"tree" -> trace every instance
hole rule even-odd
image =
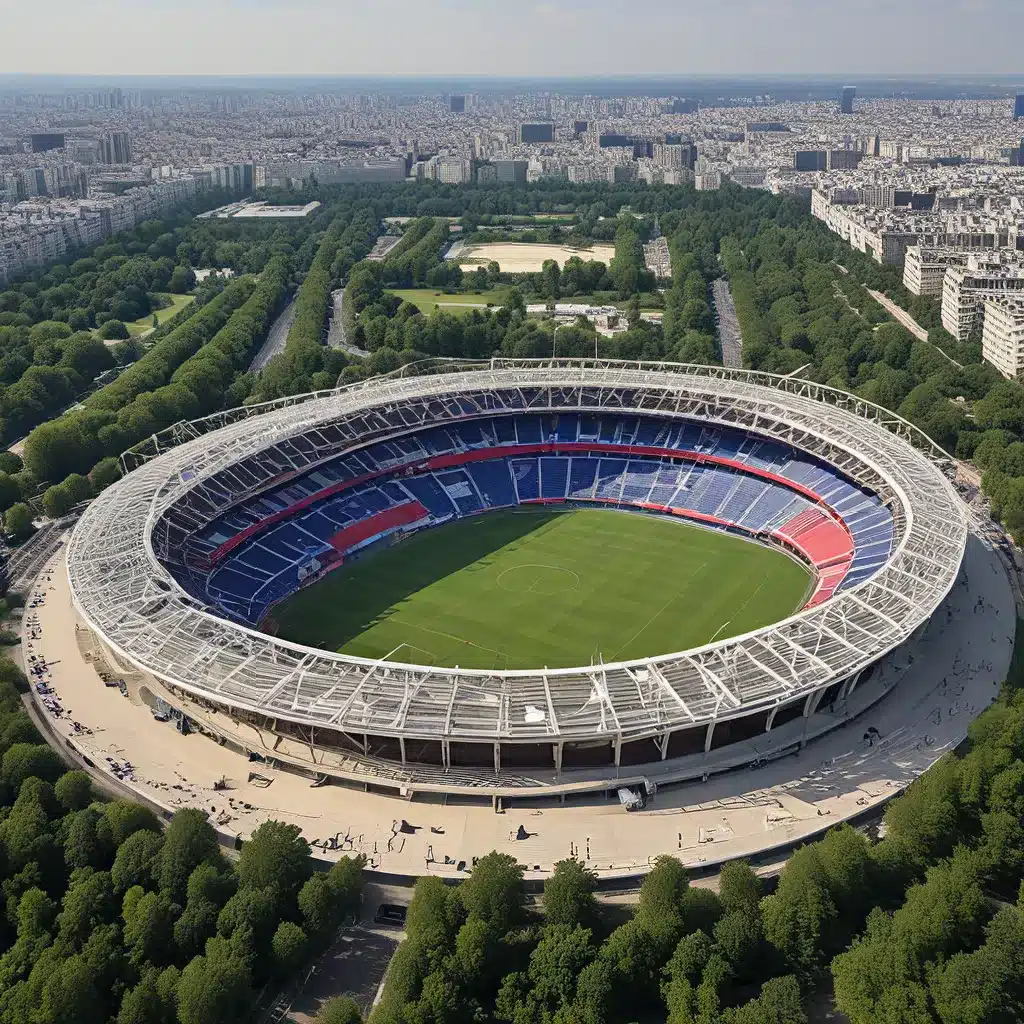
[[[607,959],[600,957],[582,970],[578,979],[576,997],[574,1005],[575,1016],[585,1024],[606,1024],[610,1019],[609,1009],[612,999],[614,984],[614,969]]]
[[[58,945],[65,949],[80,949],[96,928],[103,924],[112,923],[116,916],[117,910],[109,874],[86,868],[73,873],[70,885],[63,899],[62,908],[57,920],[59,930]]]
[[[338,923],[337,905],[334,892],[324,873],[314,873],[301,888],[297,896],[297,902],[308,934],[312,936],[325,937]]]
[[[97,825],[100,820],[100,813],[92,808],[86,808],[69,815],[64,824],[67,826],[64,846],[65,860],[70,868],[103,867],[108,855],[109,847],[99,835]]]
[[[113,846],[117,847],[135,833],[142,830],[153,832],[160,832],[160,824],[154,813],[148,808],[136,802],[128,800],[116,800],[103,805],[103,823]]]
[[[86,772],[77,770],[67,772],[58,779],[54,787],[55,796],[65,811],[71,811],[80,810],[88,806],[92,801],[93,797],[90,777]]]
[[[803,1009],[799,984],[794,976],[784,976],[770,979],[763,984],[757,998],[738,1008],[726,1010],[721,1017],[722,1024],[806,1024],[807,1017]]]
[[[291,921],[282,921],[275,932],[271,944],[272,951],[277,972],[282,977],[287,977],[301,965],[305,958],[308,944],[306,936],[302,929]]]
[[[313,871],[309,843],[303,838],[300,827],[269,819],[257,827],[248,841],[243,846],[237,867],[240,887],[263,889],[276,886],[282,904],[292,900]]]
[[[667,855],[657,857],[652,869],[642,882],[635,920],[665,946],[665,957],[678,941],[683,929],[682,902],[689,888],[689,880],[685,870],[678,859]]]
[[[320,1009],[315,1019],[315,1024],[362,1024],[362,1017],[357,1004],[348,996],[339,996],[327,1000]]]
[[[797,850],[784,870],[776,893],[765,898],[763,906],[765,936],[772,945],[781,952],[798,976],[809,980],[819,969],[823,962],[840,950],[835,923],[837,912],[831,896],[828,880],[818,855],[818,844]]]
[[[544,911],[547,922],[553,925],[588,925],[592,920],[595,908],[594,894],[597,880],[595,874],[573,857],[556,863],[553,873],[544,883]]]
[[[215,832],[209,824],[203,811],[187,807],[175,813],[164,835],[164,842],[156,864],[156,877],[161,890],[167,893],[173,902],[181,903],[184,899],[189,876],[200,863],[219,860],[219,850]]]
[[[561,925],[547,925],[540,941],[531,955],[528,975],[533,987],[534,998],[553,1012],[571,1002],[575,995],[578,979],[586,966],[594,959],[596,951],[591,944],[591,932],[580,926]]]
[[[66,771],[66,766],[57,753],[46,744],[16,743],[5,752],[0,763],[0,778],[16,791],[27,778],[34,777],[54,784]]]
[[[28,505],[23,502],[18,502],[8,508],[4,514],[4,529],[6,534],[17,541],[24,538],[32,531],[32,512]]]
[[[180,1024],[241,1024],[248,1019],[253,1000],[249,972],[244,961],[234,954],[226,941],[211,939],[205,955],[195,957],[183,970],[177,987],[178,1017]]]
[[[130,899],[131,894],[141,891],[139,887],[132,887],[125,895],[123,906],[124,927],[123,931],[124,943],[129,951],[129,957],[133,965],[140,967],[147,963],[156,966],[166,965],[174,956],[173,937],[174,915],[170,902],[165,895],[152,892],[142,894],[136,899]]]
[[[118,846],[111,872],[111,877],[115,892],[122,893],[134,886],[140,886],[146,889],[152,887],[155,882],[154,872],[157,860],[164,841],[161,833],[141,829],[129,836]]]
[[[631,297],[627,306],[627,322],[630,329],[634,328],[640,325],[641,321],[641,307],[639,294],[634,294]]]
[[[730,862],[724,866],[719,876],[719,898],[727,911],[740,911],[750,914],[757,914],[761,893],[761,883],[746,861],[739,860]]]
[[[493,852],[477,860],[469,878],[461,885],[460,894],[463,903],[470,914],[475,914],[487,922],[499,933],[507,932],[521,919],[524,896],[522,868],[514,858],[507,854]]]
[[[144,971],[135,987],[125,991],[115,1024],[176,1024],[177,1019],[174,989],[179,976],[178,968],[170,967],[162,972],[155,968],[150,968]]]
[[[114,340],[123,340],[130,337],[129,331],[123,321],[111,318],[103,323],[100,332],[104,338]]]
[[[496,975],[495,953],[499,937],[490,924],[478,916],[470,915],[457,934],[453,956],[448,967],[448,972],[466,992],[482,997],[500,977],[500,972]]]
[[[0,511],[5,511],[20,500],[20,489],[15,478],[4,471],[0,471]]]
[[[109,457],[96,464],[90,472],[88,478],[94,492],[98,493],[115,482],[121,475],[120,462],[115,458]]]
[[[738,982],[748,981],[764,975],[765,971],[765,959],[762,946],[762,923],[759,915],[742,910],[732,910],[715,924],[714,935],[716,949],[730,965],[731,971]]]
[[[406,919],[406,931],[408,936],[414,939],[433,955],[442,956],[453,946],[459,925],[456,903],[461,904],[465,886],[460,887],[454,896],[441,879],[435,876],[425,876],[418,879],[414,887]]]
[[[65,515],[75,506],[91,497],[91,487],[87,478],[78,474],[70,474],[64,481],[47,489],[43,497],[43,503],[46,514],[52,518],[59,518]]]
[[[210,900],[200,897],[188,901],[183,912],[174,925],[174,941],[183,959],[197,956],[205,947],[206,942],[214,934],[221,908]]]
[[[363,871],[367,859],[362,855],[353,857],[342,857],[327,871],[327,880],[334,898],[336,910],[339,920],[358,913],[362,898],[363,880]]]

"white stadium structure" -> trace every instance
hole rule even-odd
[[[148,689],[198,729],[276,769],[380,794],[438,794],[505,804],[632,789],[641,799],[661,788],[751,764],[750,740],[767,735],[766,760],[792,754],[848,722],[855,689],[872,692],[862,711],[898,688],[901,665],[957,582],[971,529],[970,513],[951,482],[956,467],[945,453],[900,417],[851,395],[803,380],[719,367],[559,360],[443,364],[179,425],[125,455],[126,477],[102,493],[83,514],[67,548],[67,573],[75,612],[110,664],[147,681]],[[324,555],[268,555],[250,585],[237,582],[238,538],[266,523],[283,524],[316,501],[372,486],[381,503],[362,515],[389,528],[419,493],[417,529],[444,517],[430,502],[450,501],[454,517],[503,504],[488,494],[497,471],[515,500],[600,501],[685,516],[784,546],[808,565],[819,579],[814,599],[795,615],[755,632],[656,658],[545,671],[471,671],[344,656],[279,640],[257,628],[268,604],[325,570]],[[707,477],[705,505],[675,496],[657,498],[659,482],[696,469]],[[359,458],[360,475],[340,482],[323,468]],[[578,479],[602,454],[620,476]],[[421,440],[427,430],[445,431],[446,452]],[[418,485],[411,465],[431,477]]]

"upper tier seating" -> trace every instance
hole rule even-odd
[[[722,426],[631,415],[521,414],[514,416],[488,417],[431,428],[346,453],[236,501],[232,494],[260,483],[252,470],[204,485],[189,509],[207,524],[189,537],[183,553],[166,559],[192,593],[204,593],[225,611],[248,622],[258,622],[270,605],[345,555],[331,544],[343,530],[410,502],[417,502],[423,517],[384,530],[416,528],[490,509],[537,501],[588,500],[691,513],[708,521],[762,535],[772,534],[797,548],[820,572],[814,602],[868,579],[887,561],[897,537],[889,508],[828,466],[782,444]]]

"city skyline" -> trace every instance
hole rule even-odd
[[[211,3],[150,1],[143,5],[113,0],[95,8],[57,0],[41,47],[38,18],[26,8],[13,9],[6,20],[6,73],[209,75],[439,75],[558,76],[700,74],[839,74],[852,68],[864,75],[963,74],[995,75],[1019,73],[1016,41],[1024,30],[1024,7],[1012,0],[912,0],[897,6],[877,0],[850,0],[844,3],[785,0],[770,5],[754,0],[740,0],[726,7],[657,0],[637,15],[605,0],[542,0],[524,8],[504,6],[489,0],[470,5],[464,0],[445,0],[428,6],[390,0],[369,7],[350,5],[328,6],[317,0],[285,5],[277,0],[215,0]],[[366,46],[370,38],[387,45]]]

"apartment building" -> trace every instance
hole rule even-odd
[[[918,237],[914,231],[903,229],[891,224],[874,209],[865,207],[834,204],[826,194],[816,189],[812,193],[812,215],[823,221],[828,228],[853,247],[871,256],[879,263],[897,265],[903,260],[907,247],[917,243]]]
[[[942,296],[943,280],[947,269],[952,266],[962,266],[966,261],[966,253],[957,250],[945,249],[937,250],[916,246],[907,246],[905,254],[903,282],[908,291],[915,295]]]
[[[200,191],[202,180],[199,176],[184,175],[127,190],[121,195],[104,196],[80,201],[60,200],[19,203],[0,215],[0,285],[4,285],[13,277],[31,268],[44,266],[79,248],[96,245],[106,237],[131,228],[142,221],[155,218]]]
[[[943,283],[946,272],[950,267],[965,267],[972,258],[976,269],[986,268],[999,272],[1000,268],[1024,266],[1024,251],[1009,249],[984,250],[975,252],[947,247],[933,248],[922,246],[911,246],[906,249],[903,281],[906,288],[913,294],[940,297],[943,292]]]
[[[982,338],[982,357],[1006,377],[1018,378],[1024,375],[1024,298],[1004,298],[989,299],[984,302],[984,318]]]
[[[942,302],[942,320],[944,328],[960,341],[966,341],[977,324],[984,302],[1004,298],[1024,297],[1024,268],[1017,266],[1004,266],[994,267],[972,255],[965,266],[948,268],[943,279]]]

